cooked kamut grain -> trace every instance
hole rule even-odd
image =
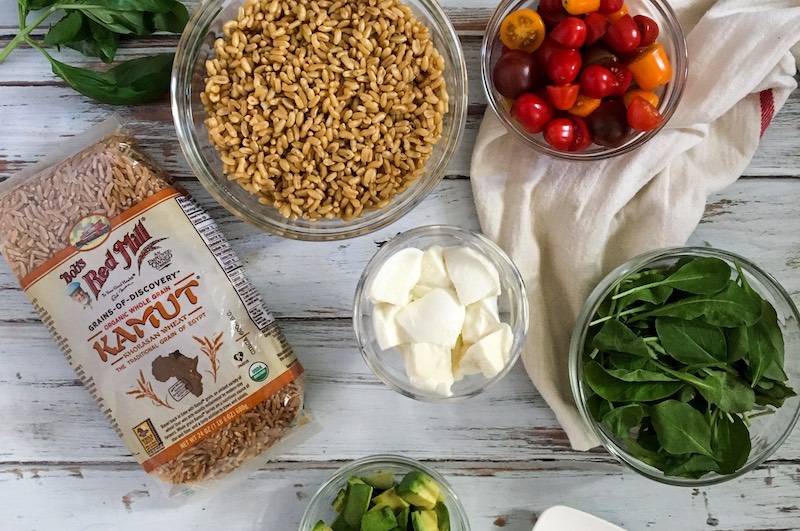
[[[205,122],[210,140],[219,153],[225,175],[259,198],[261,204],[271,205],[287,218],[352,220],[366,210],[382,208],[419,178],[435,144],[440,140],[448,103],[443,58],[434,46],[429,29],[416,18],[409,7],[395,0],[247,0],[235,19],[223,24],[224,37],[214,41],[215,57],[205,62],[207,74],[201,100],[209,116]]]
[[[138,151],[130,138],[115,133],[24,181],[0,196],[0,248],[15,275],[21,280],[49,260],[71,246],[70,233],[73,227],[87,216],[100,214],[112,219],[156,193],[170,187],[166,174],[154,163]],[[299,423],[305,423],[302,408],[304,376],[299,376],[221,428],[152,471],[170,484],[198,484],[229,473],[274,445]],[[274,322],[269,328],[260,330],[265,337],[284,338]],[[69,304],[62,293],[54,293],[51,304]],[[166,404],[154,395],[153,400]],[[143,419],[148,414],[143,406]],[[47,301],[39,301],[45,309]],[[132,394],[123,390],[120,395]]]

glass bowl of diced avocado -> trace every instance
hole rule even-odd
[[[451,226],[423,226],[401,233],[382,246],[366,267],[357,286],[354,303],[354,329],[365,362],[386,385],[405,396],[428,402],[451,402],[475,396],[503,378],[518,359],[525,341],[528,325],[528,303],[523,282],[518,269],[502,249],[484,236],[463,228]]]
[[[393,455],[374,455],[357,460],[339,469],[319,489],[311,500],[300,523],[299,531],[469,531],[470,527],[465,511],[459,499],[448,482],[441,474],[417,461],[405,457]]]
[[[747,258],[723,250],[699,247],[683,247],[650,252],[634,258],[612,271],[599,283],[586,302],[573,333],[570,350],[570,375],[573,394],[582,416],[604,446],[617,460],[644,476],[667,484],[695,487],[723,482],[741,475],[763,464],[789,436],[800,416],[800,315],[790,296],[775,278]]]

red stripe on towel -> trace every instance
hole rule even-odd
[[[761,91],[759,94],[761,111],[761,126],[760,137],[762,137],[774,116],[775,110],[773,93],[771,89]]]

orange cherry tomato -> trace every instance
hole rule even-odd
[[[672,68],[666,51],[660,43],[654,43],[645,48],[627,65],[632,74],[633,78],[639,87],[646,91],[650,91],[666,83],[670,80],[672,73]]]
[[[512,49],[521,50],[528,53],[535,51],[541,44],[545,36],[545,25],[540,15],[535,11],[531,9],[521,9],[513,12],[506,16],[501,24],[500,31],[500,39],[506,46]]]
[[[640,89],[632,89],[623,94],[623,102],[627,108],[635,97],[640,97],[644,99],[654,107],[656,108],[658,107],[659,99],[658,95],[653,92],[647,91]]]
[[[601,0],[562,0],[562,5],[567,12],[572,15],[580,15],[596,11],[600,8]]]
[[[575,116],[586,117],[600,106],[602,100],[597,98],[591,98],[582,94],[579,94],[574,105],[565,111]]]
[[[612,23],[617,21],[620,18],[629,13],[629,9],[627,4],[623,4],[619,10],[614,12],[607,15],[607,17]]]

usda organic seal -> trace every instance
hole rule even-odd
[[[265,363],[261,362],[255,362],[250,366],[249,371],[249,375],[253,381],[260,382],[266,379],[269,373],[268,367]]]

